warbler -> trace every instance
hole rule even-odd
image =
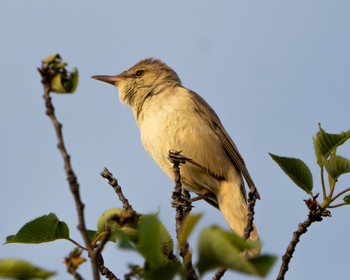
[[[168,159],[169,150],[181,151],[182,155],[191,159],[198,164],[187,163],[181,166],[181,181],[185,189],[205,198],[206,201],[220,210],[231,229],[239,235],[244,237],[244,230],[246,226],[248,212],[243,177],[251,189],[255,189],[255,185],[247,169],[244,161],[235,144],[225,129],[216,113],[203,98],[193,91],[183,86],[179,77],[173,69],[158,59],[148,58],[137,63],[129,69],[115,76],[97,75],[91,78],[112,84],[118,88],[120,100],[131,108],[139,128],[144,147],[160,167],[170,178],[174,179],[172,164]],[[254,224],[249,240],[259,240],[257,228]]]

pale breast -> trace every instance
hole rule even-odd
[[[207,170],[202,170],[190,164],[185,164],[182,168],[182,176],[187,185],[192,185],[192,189],[197,189],[201,186],[206,188],[215,189],[219,180],[223,179],[227,176],[228,172],[232,172],[232,165],[227,155],[219,138],[198,113],[188,91],[183,88],[179,88],[175,91],[161,94],[153,96],[144,103],[138,124],[140,128],[142,141],[145,148],[163,170],[171,178],[173,178],[172,164],[167,159],[169,150],[173,150],[182,151],[183,155],[192,159],[201,165]]]

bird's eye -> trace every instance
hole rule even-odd
[[[137,77],[138,77],[142,76],[145,71],[143,70],[137,70],[135,74]]]

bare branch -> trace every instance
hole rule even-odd
[[[218,269],[212,279],[213,280],[218,280],[222,278],[227,270],[226,268],[222,268]]]
[[[65,146],[62,131],[62,125],[57,119],[55,113],[54,107],[52,103],[50,94],[51,90],[50,86],[51,80],[54,74],[47,64],[43,63],[41,68],[38,69],[42,77],[42,82],[44,90],[44,94],[43,97],[45,101],[46,111],[47,116],[51,119],[53,125],[55,130],[58,142],[57,147],[61,153],[64,163],[64,167],[69,185],[70,190],[73,196],[78,216],[78,228],[82,236],[87,250],[90,257],[93,273],[93,279],[97,280],[101,278],[98,271],[98,265],[97,261],[96,256],[92,247],[89,236],[86,226],[84,214],[84,205],[81,199],[79,189],[79,184],[76,176],[74,172],[70,161],[70,157]]]
[[[254,210],[255,205],[257,198],[256,192],[253,192],[249,191],[248,198],[248,211],[247,224],[244,230],[244,238],[249,240],[250,234],[254,229],[253,224],[255,211]]]
[[[104,262],[103,258],[101,254],[98,254],[98,262],[100,272],[106,279],[113,280],[119,280],[108,268],[104,266]]]
[[[182,225],[185,217],[190,213],[191,209],[190,195],[188,191],[185,191],[182,187],[180,171],[180,163],[184,164],[188,158],[182,157],[181,152],[175,151],[169,151],[169,161],[173,163],[174,177],[175,187],[172,196],[173,201],[173,205],[176,210],[176,214],[175,218],[176,222],[176,234],[178,242],[180,234]],[[183,259],[184,264],[186,272],[185,279],[193,280],[197,280],[198,278],[192,263],[192,254],[190,250],[189,244],[186,240],[180,247],[180,255]]]
[[[307,219],[302,223],[298,224],[298,230],[293,233],[293,237],[290,243],[287,248],[285,253],[282,258],[282,262],[279,273],[276,279],[281,280],[285,279],[285,275],[289,268],[289,264],[293,256],[296,247],[300,240],[301,235],[307,232],[308,228],[311,224],[315,222],[319,222],[323,220],[323,217],[330,217],[331,215],[329,211],[321,208],[319,204],[316,199],[318,195],[317,195],[305,201],[306,204],[309,209],[309,213]]]
[[[110,185],[112,186],[118,196],[119,200],[122,202],[123,206],[123,208],[125,211],[130,210],[134,211],[132,207],[124,195],[121,188],[118,183],[118,181],[109,170],[105,167],[101,172],[100,174],[102,177],[107,179],[109,184]]]

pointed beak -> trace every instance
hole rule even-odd
[[[101,81],[111,84],[115,86],[117,86],[118,82],[119,82],[124,79],[123,78],[117,75],[118,76],[101,75],[95,75],[91,77],[91,78]]]

